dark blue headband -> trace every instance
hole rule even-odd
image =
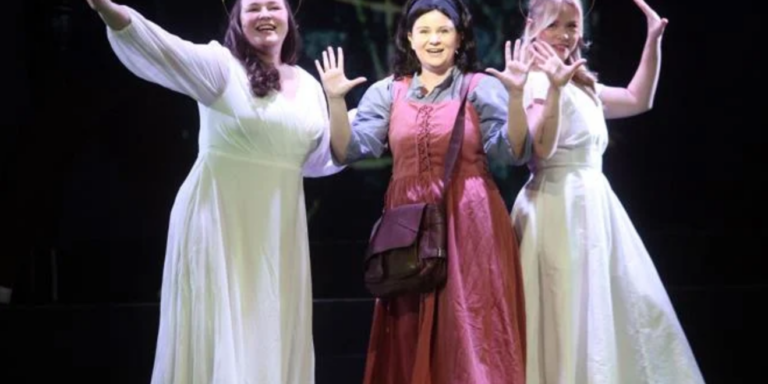
[[[447,15],[458,28],[460,21],[460,12],[455,3],[450,0],[416,0],[411,6],[408,12],[408,19],[417,11],[427,9],[437,9]]]

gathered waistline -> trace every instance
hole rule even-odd
[[[410,173],[406,174],[393,174],[392,179],[393,181],[405,179],[414,179],[418,178],[434,180],[438,181],[442,181],[443,177],[442,173],[438,174],[432,173]],[[487,178],[491,177],[491,173],[475,170],[457,170],[452,174],[452,179],[477,177],[482,178]]]
[[[206,149],[200,149],[198,156],[202,157],[208,154],[229,158],[235,160],[243,161],[252,163],[257,164],[278,167],[294,171],[301,171],[302,168],[298,166],[281,162],[251,157],[235,154],[220,151],[213,149],[210,148]]]
[[[577,149],[575,150],[558,150],[550,159],[537,161],[530,164],[529,167],[532,171],[559,168],[592,169],[602,172],[602,153],[595,150],[583,150]]]

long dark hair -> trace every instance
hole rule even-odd
[[[237,0],[230,11],[229,24],[225,35],[224,44],[245,67],[253,93],[259,97],[264,97],[272,90],[280,91],[280,73],[273,64],[263,62],[257,55],[255,50],[244,34],[240,20],[240,16],[242,9],[242,0]],[[280,58],[283,63],[293,65],[297,63],[301,45],[301,40],[291,7],[288,0],[283,0],[288,16],[288,31],[281,49]]]
[[[412,49],[407,35],[412,29],[415,22],[419,17],[433,10],[441,10],[435,6],[427,6],[416,9],[411,12],[411,8],[416,0],[409,0],[404,7],[402,16],[399,23],[395,38],[396,48],[392,65],[392,69],[395,79],[399,79],[405,76],[410,76],[417,72],[421,73],[421,64]],[[460,0],[444,0],[453,2],[460,11],[460,22],[456,26],[460,41],[457,56],[454,63],[463,73],[480,71],[480,65],[477,58],[476,43],[472,26],[472,17],[467,6]]]

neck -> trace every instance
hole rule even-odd
[[[420,78],[421,82],[426,89],[431,92],[432,89],[442,82],[451,74],[451,70],[454,66],[450,66],[443,69],[438,70],[422,67]]]
[[[270,64],[276,67],[282,66],[282,62],[280,56],[280,49],[273,49],[268,51],[262,51],[256,50],[256,54],[261,61],[265,63]]]

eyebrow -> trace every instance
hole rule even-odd
[[[249,8],[255,6],[264,5],[268,6],[281,5],[281,3],[277,1],[272,0],[265,3],[261,3],[261,4],[256,1],[254,1],[248,4],[247,7]]]
[[[445,24],[446,25],[442,25],[435,27],[435,29],[439,29],[443,28],[450,29],[455,29],[455,26],[453,26]],[[416,26],[413,28],[418,29],[429,29],[432,27],[428,26],[423,26]]]

